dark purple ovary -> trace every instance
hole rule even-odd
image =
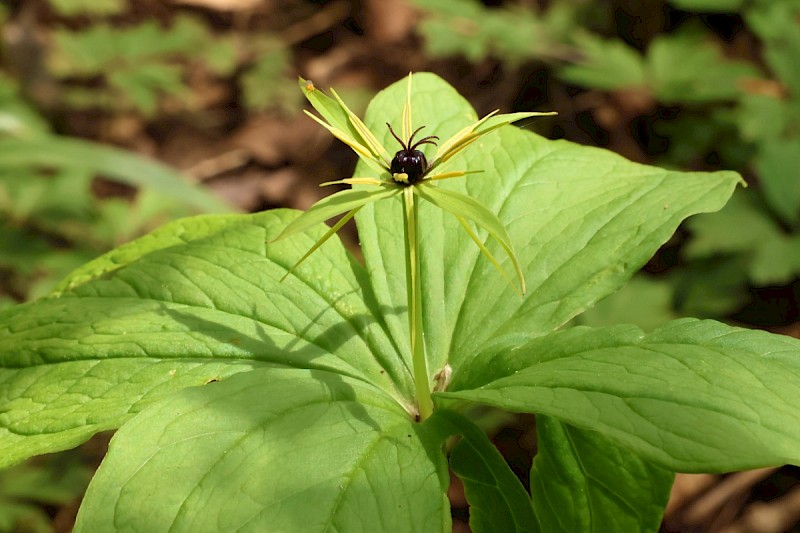
[[[427,160],[422,152],[418,150],[400,150],[395,155],[391,162],[390,169],[392,174],[405,174],[409,184],[417,183],[423,176],[427,170],[428,166]]]
[[[428,136],[412,144],[415,135],[425,127],[423,126],[417,128],[411,135],[408,141],[404,141],[396,135],[389,123],[386,124],[390,132],[401,145],[403,149],[396,153],[390,164],[390,171],[395,181],[409,185],[419,182],[429,170],[428,163],[423,153],[415,148],[423,144],[437,144],[433,139],[439,139],[438,136]]]

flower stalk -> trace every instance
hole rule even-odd
[[[424,341],[422,311],[422,301],[419,247],[417,230],[418,226],[418,213],[415,196],[411,187],[407,187],[403,190],[405,241],[407,303],[413,371],[420,420],[426,420],[433,412],[433,405],[431,395],[431,388]]]

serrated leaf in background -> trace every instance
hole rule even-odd
[[[745,13],[745,21],[764,42],[764,49],[763,54],[769,67],[786,86],[795,98],[800,98],[800,71],[797,67],[796,57],[800,57],[800,10],[800,4],[791,1],[780,0],[760,3]]]
[[[648,47],[645,60],[646,78],[653,88],[655,96],[663,102],[680,102],[691,103],[712,102],[734,99],[741,94],[744,80],[759,78],[759,71],[747,62],[726,58],[719,47],[705,37],[679,33],[675,34],[656,36]]]
[[[764,196],[772,209],[791,227],[797,227],[800,220],[800,137],[775,139],[762,146],[755,162]]]
[[[582,31],[574,37],[574,43],[582,57],[573,64],[568,64],[561,68],[560,73],[561,77],[569,82],[584,86],[605,90],[612,90],[624,88],[646,87],[648,82],[645,73],[644,63],[641,54],[634,48],[619,40],[607,40]]]

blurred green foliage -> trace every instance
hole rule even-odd
[[[47,533],[52,531],[51,519],[44,510],[43,505],[60,506],[79,501],[91,478],[93,470],[81,464],[75,452],[68,452],[38,458],[8,469],[0,471],[0,533]]]
[[[121,13],[125,7],[125,0],[48,0],[51,6],[60,16],[70,17],[82,15],[99,16],[115,15]]]
[[[0,305],[9,305],[16,300],[35,298],[46,294],[59,279],[90,259],[173,218],[199,212],[229,210],[223,203],[189,184],[176,172],[158,163],[118,149],[51,133],[46,121],[28,105],[14,88],[14,80],[0,75],[0,208],[0,272],[5,286],[13,289],[12,293],[0,294]],[[136,187],[134,194],[99,196],[92,191],[97,176]]]
[[[289,68],[290,58],[283,43],[274,38],[233,33],[218,35],[212,32],[206,24],[188,15],[176,15],[167,27],[152,19],[122,28],[103,22],[78,30],[62,28],[54,31],[47,55],[47,69],[52,76],[64,82],[64,105],[80,108],[105,108],[117,111],[134,110],[149,118],[156,115],[166,103],[171,111],[196,111],[202,107],[198,92],[187,81],[199,70],[219,79],[235,77],[240,69],[240,83],[246,105],[253,108],[275,107],[289,109],[297,108],[299,101],[294,92],[287,89],[294,87]]]

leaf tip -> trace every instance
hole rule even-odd
[[[316,91],[316,88],[312,81],[306,80],[302,77],[298,77],[298,83],[302,89],[306,94]]]

